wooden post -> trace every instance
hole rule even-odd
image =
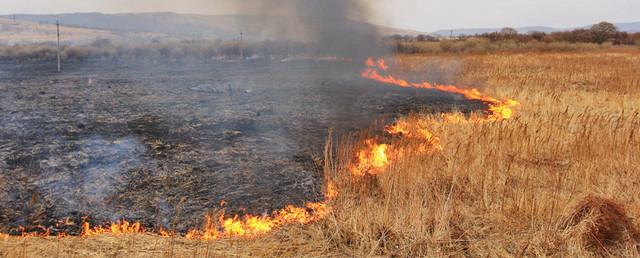
[[[60,22],[56,21],[57,31],[57,70],[59,74],[61,71],[61,62],[60,45],[60,32],[59,23]]]
[[[243,42],[243,32],[241,32],[240,35],[240,40],[239,44],[241,59],[243,60],[245,59],[244,55]]]

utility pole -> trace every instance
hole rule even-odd
[[[239,44],[241,59],[245,60],[243,59],[245,59],[244,55],[243,42],[243,32],[241,32],[240,35],[240,42]]]
[[[60,34],[59,21],[56,21],[57,33],[57,70],[59,74],[61,71],[61,62],[60,45]]]
[[[15,28],[17,33],[21,32],[20,31],[20,28],[18,22],[16,21],[16,17],[14,13],[13,16],[13,25]]]

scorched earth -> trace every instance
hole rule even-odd
[[[172,60],[154,61],[116,61],[95,60],[65,63],[64,73],[56,74],[54,65],[42,62],[0,63],[0,232],[39,231],[48,229],[55,233],[80,234],[83,221],[99,226],[119,220],[138,221],[147,228],[170,228],[182,233],[202,225],[208,213],[225,209],[228,216],[250,214],[269,214],[290,204],[296,205],[322,200],[322,153],[329,128],[342,135],[367,128],[374,121],[385,123],[411,111],[437,112],[485,110],[487,106],[480,101],[466,101],[463,96],[426,89],[404,88],[378,83],[360,78],[363,67],[360,62],[308,60],[279,61],[273,60],[185,62]]]

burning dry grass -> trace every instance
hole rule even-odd
[[[529,256],[640,256],[637,220],[640,216],[640,179],[637,175],[640,159],[640,54],[635,50],[601,53],[527,54],[460,56],[402,56],[395,59],[395,69],[418,73],[436,70],[443,74],[450,73],[451,85],[485,85],[485,90],[494,96],[514,98],[521,103],[512,119],[497,121],[485,121],[458,116],[412,115],[400,121],[410,130],[426,130],[437,139],[438,151],[419,151],[421,141],[381,133],[377,130],[328,143],[336,147],[327,153],[325,173],[338,193],[328,204],[332,208],[322,220],[305,225],[287,225],[269,234],[253,238],[227,238],[215,241],[191,240],[175,237],[161,237],[141,234],[102,235],[97,237],[52,239],[0,237],[0,256],[12,257],[53,256],[153,257],[288,256]],[[353,163],[359,160],[358,154],[363,142],[373,137],[395,152],[406,153],[391,157],[375,172],[353,177]]]

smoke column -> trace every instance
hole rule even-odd
[[[283,17],[286,21],[283,28],[278,28],[278,35],[273,36],[285,40],[302,41],[310,44],[318,54],[333,54],[357,58],[363,58],[381,50],[376,43],[379,37],[377,28],[369,23],[374,17],[372,9],[368,0],[247,0],[224,4],[224,8],[234,13],[251,15]]]

